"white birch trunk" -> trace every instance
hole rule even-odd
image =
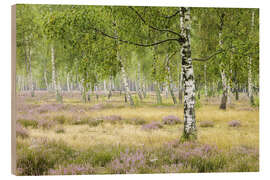
[[[137,69],[138,67],[137,74],[137,80],[136,87],[137,85],[136,90],[138,95],[141,101],[143,99],[141,85],[141,73],[140,68],[141,70],[140,63],[141,62],[138,62],[138,66]]]
[[[223,91],[220,107],[220,109],[224,109],[224,110],[226,109],[227,99],[228,89],[227,85],[227,81],[224,69],[222,68],[224,67],[220,67],[221,71],[220,69],[222,84]]]
[[[183,69],[181,64],[181,68],[178,69],[180,69],[179,80],[178,94],[179,104],[182,104],[183,98]]]
[[[113,84],[112,80],[113,82],[112,77],[113,76],[110,76],[109,83],[109,88],[108,99],[110,99],[112,95],[112,87],[113,89],[112,85],[113,87],[112,83]]]
[[[222,59],[221,58],[219,67],[221,76],[223,92],[220,106],[220,109],[222,109],[226,110],[228,93],[228,89],[227,80],[225,72],[225,67],[224,67],[225,65]],[[223,22],[223,17],[225,16],[222,16],[219,33],[219,45],[221,49],[223,46],[222,36]]]
[[[56,76],[55,61],[55,54],[54,47],[55,46],[51,45],[51,55],[52,71],[52,88],[55,92],[56,98],[57,101],[62,102],[62,97],[60,93],[61,93],[60,88],[61,88],[59,84],[57,87]]]
[[[159,83],[156,81],[154,81],[154,86],[156,94],[157,102],[157,104],[162,104],[162,96],[161,96]]]
[[[106,80],[103,81],[104,95],[106,96],[108,94],[107,87]]]
[[[66,79],[67,83],[66,81],[67,85],[67,91],[70,92],[70,76],[68,71]]]
[[[127,97],[130,104],[130,105],[134,105],[134,102],[130,92],[127,78],[126,72],[123,66],[123,65],[122,63],[121,69],[123,82],[125,93]]]
[[[55,58],[54,54],[55,56],[53,44],[51,47],[51,56],[52,70],[52,87],[56,94],[56,96],[58,92],[57,91],[56,77],[55,64]]]
[[[44,71],[44,79],[47,91],[49,90],[49,86],[47,78],[47,73],[48,72]]]
[[[180,22],[182,22],[181,31],[181,33],[184,38],[185,39],[181,49],[182,61],[183,72],[184,94],[184,130],[182,138],[185,139],[196,139],[196,130],[195,109],[195,87],[194,74],[191,56],[190,35],[191,22],[190,15],[190,8],[180,8]]]
[[[251,105],[254,105],[253,88],[252,73],[252,57],[250,56],[249,55],[248,71],[248,94],[250,101]],[[254,22],[254,11],[252,11],[252,16],[251,25],[252,29],[251,32],[253,32]]]
[[[207,93],[207,79],[206,74],[207,66],[208,65],[204,64],[204,86],[205,96],[206,98],[208,94]]]
[[[168,86],[165,86],[169,88],[168,89],[172,98],[174,104],[177,104],[177,101],[174,94],[173,89],[173,84],[172,80],[170,67],[169,64],[169,59],[168,58],[169,58],[167,54],[167,61],[168,63],[167,64],[168,78]]]
[[[29,57],[28,55],[29,63],[29,78],[30,92],[32,97],[34,97],[34,87],[32,73],[32,66],[31,62],[32,52],[30,48],[29,50]]]

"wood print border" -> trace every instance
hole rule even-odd
[[[11,8],[11,170],[12,174],[16,175],[16,116],[16,90],[16,5],[13,5]]]

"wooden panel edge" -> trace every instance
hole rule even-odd
[[[15,175],[16,175],[16,111],[15,113],[16,109],[16,5],[12,5],[11,8],[11,173]]]

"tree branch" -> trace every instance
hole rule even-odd
[[[142,20],[144,24],[148,25],[148,27],[149,27],[157,31],[163,32],[167,32],[171,33],[180,37],[182,37],[182,35],[178,33],[168,29],[160,29],[149,24],[147,24],[147,23],[144,18],[140,15],[138,11],[136,11],[133,7],[129,6],[130,9],[134,11],[141,20],[141,22]]]
[[[209,60],[213,57],[223,52],[224,52],[224,50],[220,50],[207,57],[201,58],[192,58],[193,61],[200,61],[204,62]]]
[[[157,45],[170,41],[176,41],[178,42],[182,39],[170,38],[163,40],[153,43],[149,44],[143,44],[130,41],[121,39],[118,38],[120,37],[116,37],[108,34],[102,31],[95,28],[94,29],[95,31],[101,34],[106,37],[117,40],[121,42],[133,45],[144,47],[148,47]]]
[[[173,14],[169,16],[161,16],[168,19],[169,19],[175,16],[181,12],[179,10],[177,11]]]
[[[175,52],[171,54],[172,55],[168,57],[168,61],[169,60],[178,52],[176,50]]]

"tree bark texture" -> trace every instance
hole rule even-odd
[[[183,44],[182,45],[181,53],[182,57],[183,77],[184,91],[184,129],[183,136],[181,136],[185,139],[196,139],[197,135],[196,134],[196,130],[195,109],[195,87],[194,74],[191,55],[190,36],[191,21],[190,16],[190,8],[180,8],[182,21],[183,23],[181,29],[181,33],[183,36],[185,40]]]

